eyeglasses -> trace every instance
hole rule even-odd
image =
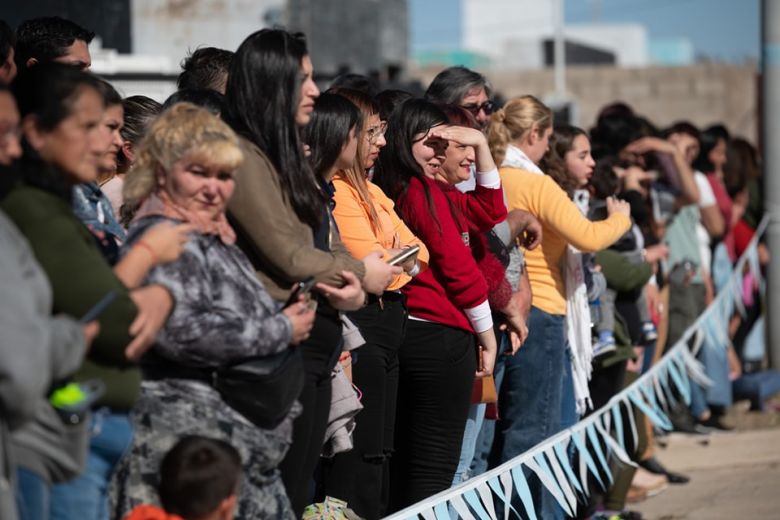
[[[480,105],[472,104],[464,105],[460,105],[460,107],[470,112],[474,117],[478,116],[480,111],[484,111],[485,115],[491,115],[495,109],[495,105],[492,101],[488,100]]]
[[[374,143],[379,137],[384,135],[386,131],[386,122],[382,121],[379,125],[370,128],[366,130],[366,135],[370,143]]]

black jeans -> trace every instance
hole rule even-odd
[[[325,306],[320,302],[310,338],[298,346],[303,355],[305,371],[305,384],[299,399],[303,407],[303,413],[295,419],[291,446],[280,467],[281,475],[289,498],[297,518],[301,518],[304,508],[310,503],[312,492],[312,477],[322,449],[330,408],[332,391],[331,384],[331,373],[339,357],[342,341],[342,324],[337,312],[331,308],[321,309]]]
[[[366,343],[356,351],[356,362],[352,365],[353,382],[362,393],[363,409],[356,418],[356,425],[353,435],[354,446],[352,450],[338,454],[332,460],[323,462],[324,494],[347,501],[351,509],[361,517],[371,520],[383,517],[386,511],[389,488],[389,462],[393,447],[399,369],[398,352],[404,337],[407,315],[403,299],[400,294],[386,293],[382,305],[375,303],[349,315],[361,331]]]
[[[450,487],[459,460],[465,426],[470,406],[471,391],[477,366],[475,337],[472,333],[440,324],[409,319],[406,334],[399,352],[399,384],[395,436],[395,453],[390,465],[391,470],[390,511],[396,511]]]

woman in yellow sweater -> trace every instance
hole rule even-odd
[[[561,422],[561,407],[566,345],[564,323],[566,304],[562,264],[568,243],[583,252],[593,252],[607,247],[630,228],[629,204],[615,200],[608,201],[609,218],[594,223],[586,219],[557,183],[538,168],[537,164],[547,150],[552,127],[552,111],[532,95],[512,99],[492,116],[488,131],[489,145],[499,168],[509,211],[522,208],[535,216],[543,225],[543,238],[540,246],[526,253],[527,268],[532,291],[532,307],[528,321],[529,334],[524,345],[516,355],[506,359],[506,370],[500,394],[501,419],[497,426],[493,450],[500,464],[526,451],[557,432]],[[543,495],[537,482],[532,488],[535,502],[541,509],[541,518],[554,518],[563,514],[548,493]]]
[[[370,297],[368,305],[348,315],[358,326],[367,343],[358,350],[357,361],[352,367],[353,382],[361,391],[363,408],[356,420],[353,449],[336,455],[332,461],[324,465],[324,494],[345,500],[358,515],[365,518],[384,517],[386,504],[381,503],[387,495],[387,467],[393,448],[396,398],[399,374],[398,351],[403,341],[407,317],[405,301],[400,289],[426,266],[429,258],[427,248],[409,229],[395,212],[393,203],[380,188],[367,179],[367,172],[373,165],[386,142],[384,138],[384,122],[380,121],[378,105],[365,93],[347,89],[335,89],[330,91],[347,98],[362,111],[363,125],[357,133],[358,149],[352,168],[337,171],[333,180],[335,207],[333,212],[343,243],[353,257],[362,258],[373,252],[381,252],[387,260],[406,247],[418,245],[420,250],[416,257],[402,264],[404,271],[394,278],[381,297]]]

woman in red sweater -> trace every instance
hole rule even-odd
[[[487,172],[482,170],[488,162],[481,153],[477,159],[477,189],[469,194],[444,194],[449,185],[435,179],[444,161],[449,138],[469,139],[472,133],[448,129],[446,115],[432,103],[413,98],[401,105],[389,119],[386,136],[387,145],[377,164],[373,180],[395,202],[401,216],[413,233],[427,245],[430,255],[429,268],[404,286],[409,314],[404,341],[399,352],[400,371],[395,440],[396,454],[392,460],[390,510],[397,510],[450,487],[458,462],[474,376],[491,373],[495,359],[496,344],[488,297],[488,286],[474,259],[469,244],[468,221],[484,233],[506,216],[500,180],[491,158]],[[483,348],[482,365],[477,373],[477,341]]]

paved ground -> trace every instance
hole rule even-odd
[[[639,504],[630,505],[630,509],[639,510],[648,520],[738,519],[742,520],[765,519],[780,519],[780,413],[747,413],[743,410],[732,413],[729,419],[738,429],[732,433],[710,435],[709,443],[705,445],[696,438],[674,434],[669,436],[667,447],[658,449],[657,456],[669,469],[682,472],[691,477],[691,482],[686,485],[669,487],[666,491]]]

